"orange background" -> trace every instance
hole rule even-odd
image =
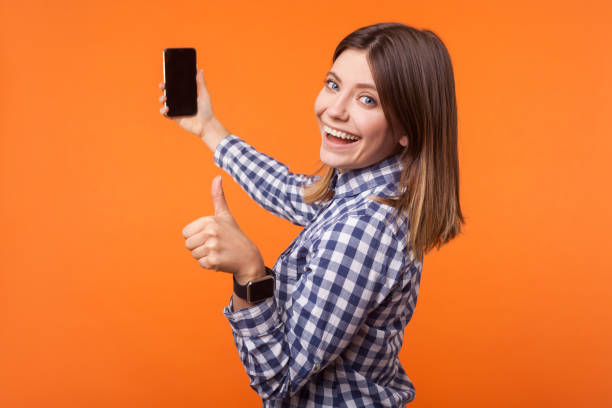
[[[493,5],[485,1],[392,2],[370,1],[301,2],[123,1],[112,2],[56,1],[1,2],[0,198],[0,407],[165,407],[260,406],[259,397],[250,388],[222,310],[231,296],[231,276],[201,269],[186,248],[181,228],[199,217],[212,214],[210,183],[219,170],[205,144],[160,115],[157,84],[162,80],[162,50],[167,47],[196,47],[218,117],[231,131],[298,172],[313,172],[318,166],[319,138],[313,106],[337,43],[357,27],[383,21],[397,21],[436,32],[447,45],[454,65],[459,115],[459,145],[462,207],[467,220],[463,234],[450,244],[426,256],[417,309],[406,331],[401,360],[418,393],[411,407],[612,407],[611,203],[612,111],[611,9],[608,2],[516,1]],[[300,229],[263,211],[223,172],[226,196],[234,216],[271,265]]]

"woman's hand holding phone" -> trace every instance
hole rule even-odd
[[[161,114],[177,123],[183,128],[189,132],[201,138],[209,147],[214,152],[219,141],[231,133],[215,118],[212,108],[209,94],[204,79],[203,71],[201,68],[196,75],[196,79],[198,95],[197,100],[198,111],[196,115],[190,116],[180,116],[170,117],[166,115],[169,107],[165,106],[160,109]],[[163,103],[167,100],[165,95],[159,96],[159,102]],[[157,86],[163,91],[166,85],[162,82]]]

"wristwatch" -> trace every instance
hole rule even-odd
[[[244,285],[239,284],[236,280],[234,274],[233,283],[233,290],[236,295],[250,303],[258,303],[274,295],[275,283],[274,271],[267,267],[265,267],[266,272],[266,276],[253,281],[249,281]]]

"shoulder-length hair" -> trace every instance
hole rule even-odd
[[[375,200],[394,207],[395,214],[405,213],[410,227],[407,238],[407,245],[412,247],[418,260],[437,245],[438,249],[459,234],[464,221],[459,202],[459,178],[457,136],[458,132],[457,111],[453,71],[449,54],[445,46],[436,34],[428,30],[419,30],[403,24],[389,22],[362,27],[348,35],[338,44],[333,55],[332,64],[345,49],[365,50],[367,58],[380,99],[381,106],[388,123],[398,125],[403,135],[408,135],[408,145],[399,153],[403,167],[397,195],[389,197],[370,197]],[[333,190],[329,187],[335,168],[328,168],[325,174],[304,189],[303,200],[308,203],[327,201],[333,197]]]

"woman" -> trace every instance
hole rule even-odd
[[[188,131],[202,138],[214,153],[214,162],[230,174],[254,200],[267,210],[305,228],[270,269],[266,267],[256,246],[244,235],[229,212],[223,194],[220,177],[214,178],[212,189],[215,215],[195,220],[183,229],[186,245],[202,267],[234,274],[234,292],[224,313],[231,325],[237,349],[254,389],[263,399],[263,407],[308,406],[345,407],[397,407],[413,400],[415,391],[398,358],[405,327],[412,315],[416,303],[424,253],[436,246],[440,247],[460,233],[463,220],[459,203],[459,180],[457,150],[457,118],[452,63],[444,45],[434,33],[395,23],[384,23],[360,28],[342,40],[333,54],[333,64],[314,106],[322,140],[319,158],[329,168],[323,177],[294,174],[283,164],[259,152],[226,129],[214,116],[201,69],[198,73],[198,113],[193,117],[171,118]],[[250,281],[250,298],[244,291]]]

